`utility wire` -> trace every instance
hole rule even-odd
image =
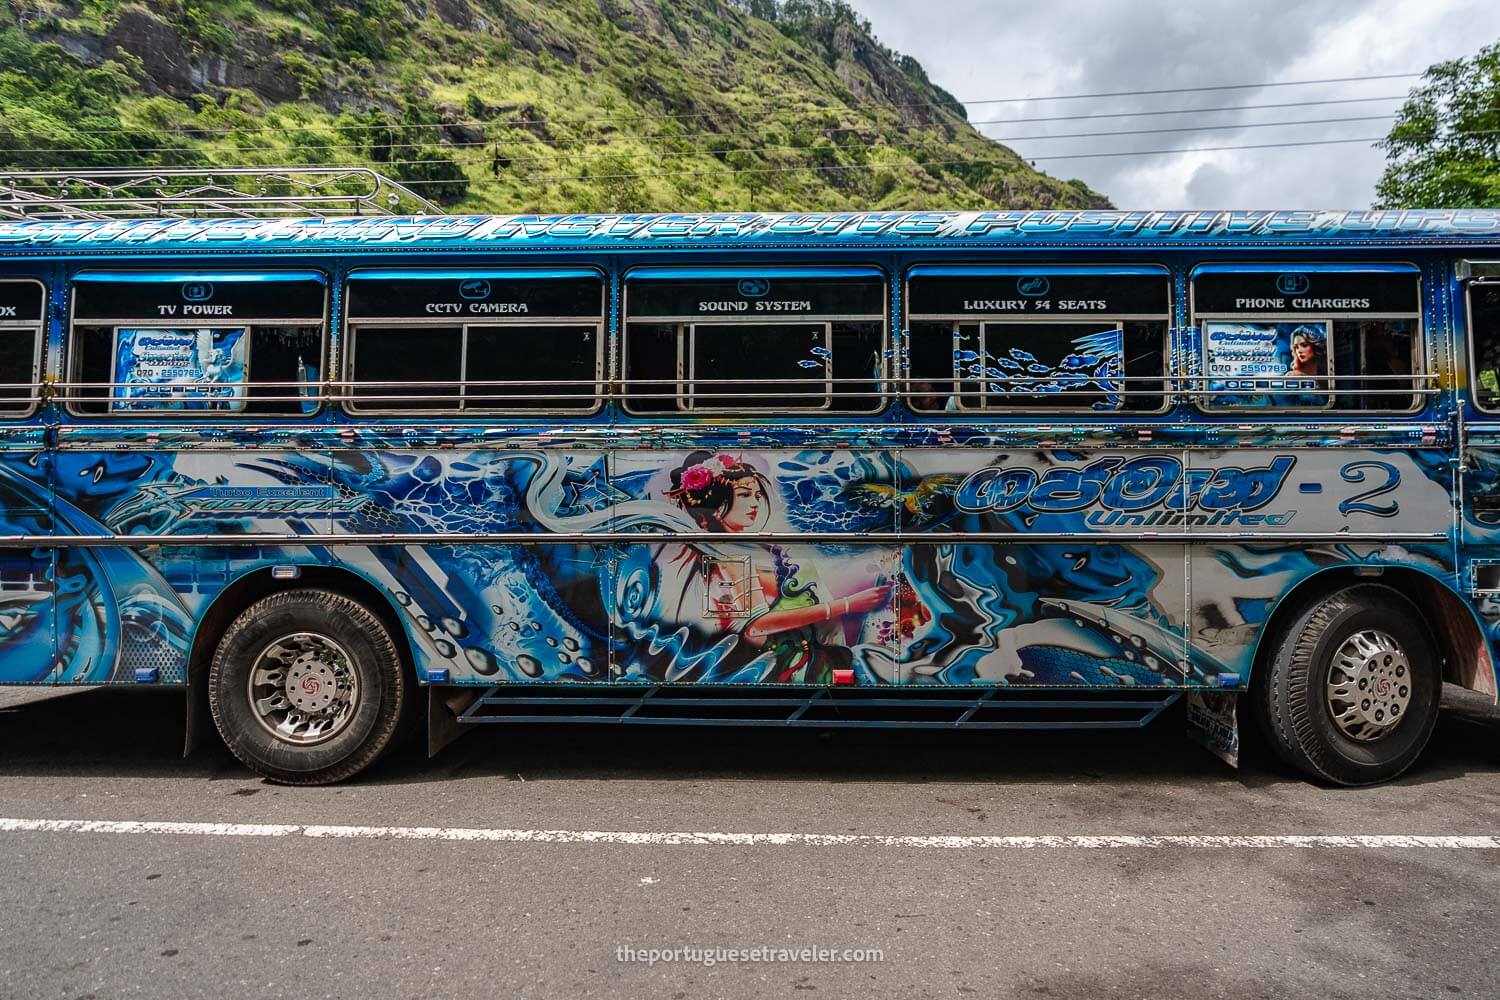
[[[1421,73],[1404,73],[1251,84],[1237,84],[1104,93],[1007,98],[993,98],[957,102],[966,106],[1139,96],[1236,90],[1396,79],[1419,77]],[[727,110],[696,113],[625,116],[601,116],[567,119],[544,118],[534,119],[472,119],[452,122],[372,124],[356,121],[344,123],[336,127],[394,130],[438,128],[445,126],[475,126],[532,127],[552,125],[571,125],[633,121],[674,121],[717,116],[733,112]],[[172,126],[191,132],[208,133],[313,131],[330,127],[326,124],[295,126]],[[946,107],[932,102],[909,102],[880,105],[882,109],[896,110],[923,107]],[[116,134],[140,130],[122,127],[106,129],[76,130],[73,134]],[[835,114],[853,109],[845,107],[799,109],[806,114]],[[765,98],[766,105],[775,105],[775,98]],[[149,124],[139,128],[153,128]]]
[[[533,175],[516,179],[533,182],[554,183],[569,181],[722,176],[748,174],[784,173],[797,171],[824,172],[899,168],[909,164],[878,162],[855,164],[778,166],[772,167],[727,167],[711,170],[539,176]],[[1275,143],[1110,152],[1102,153],[1056,154],[1033,157],[1021,156],[1027,162],[1102,157],[1172,155],[1185,153],[1298,147],[1380,142],[1385,136]],[[962,158],[945,160],[916,161],[913,165],[925,167],[971,164],[990,165],[989,161]],[[453,183],[453,180],[424,180],[399,180],[404,187]],[[418,163],[429,163],[433,161],[412,161]]]
[[[768,167],[724,167],[708,170],[682,171],[638,171],[601,174],[553,175],[531,175],[515,178],[522,181],[552,183],[571,181],[728,176],[747,174],[774,174],[800,171],[825,172],[899,168],[909,166],[992,165],[991,161],[968,157],[956,159],[915,161],[911,164],[886,162],[821,165],[783,165]],[[1016,155],[1025,162],[1135,156],[1177,155],[1187,153],[1327,146],[1332,145],[1382,142],[1386,136],[1369,137],[1160,149],[1061,154],[1034,156]],[[406,187],[454,183],[460,178],[403,180],[398,178],[399,183]],[[430,165],[442,161],[426,160],[385,161],[380,166]],[[1455,135],[1484,135],[1500,133],[1500,129],[1455,131]],[[341,166],[337,164],[315,163],[277,166],[288,169],[300,167],[313,168]],[[486,161],[470,159],[462,161],[474,165]],[[212,168],[205,168],[203,174],[213,174]]]
[[[567,176],[533,176],[520,179],[552,183],[576,180],[602,180],[775,173],[800,171],[825,172],[896,168],[908,165],[899,163],[878,162],[857,164],[725,168],[716,170],[676,172],[637,172]],[[1178,155],[1185,153],[1328,146],[1333,145],[1383,142],[1386,136],[1196,147],[1066,154],[1051,154],[1040,156],[1020,156],[1025,162],[1136,156]],[[964,158],[948,160],[917,161],[915,165],[924,167],[968,164],[989,165],[989,161]],[[1500,129],[1485,129],[1451,133],[1458,135],[1485,135],[1500,134]],[[440,180],[400,181],[405,187],[453,182]]]
[[[1019,124],[1069,121],[1092,119],[1147,117],[1234,111],[1293,108],[1399,100],[1405,100],[1408,95],[1392,95],[1394,96],[1333,99],[1281,103],[1220,106],[1214,107],[1083,114],[1048,117],[1037,117],[970,121],[970,125]]]
[[[1397,116],[1389,114],[1316,119],[1139,129],[1092,131],[1046,135],[984,136],[987,140],[999,143],[1053,139],[1092,138],[1136,135],[1203,132],[1388,120]],[[201,146],[160,146],[149,147],[0,147],[0,153],[87,153],[120,152],[151,153],[201,151]],[[485,140],[472,142],[379,144],[381,150],[433,148],[440,150],[494,150],[497,157],[501,149],[534,149],[530,144],[503,144]],[[701,147],[686,151],[680,150],[650,154],[659,158],[722,155],[780,150],[809,149],[807,144],[764,144],[735,148],[715,148]],[[291,151],[365,150],[372,147],[364,143],[333,143],[312,145],[298,144]],[[284,146],[237,146],[228,151],[240,153],[282,152],[288,149]],[[510,157],[512,163],[579,157],[578,153],[560,153],[553,157]],[[916,143],[873,143],[867,148],[922,149]],[[846,147],[834,146],[835,151]]]
[[[959,102],[967,106],[1003,103],[1013,103],[1058,100],[1093,99],[1134,96],[1141,96],[1233,90],[1255,89],[1377,80],[1401,79],[1423,76],[1422,72],[1356,76],[1308,80],[1284,81],[1144,90],[1044,96],[1019,98],[1001,98]]]

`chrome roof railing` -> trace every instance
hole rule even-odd
[[[62,171],[0,171],[0,219],[93,220],[144,218],[256,218],[414,215],[445,215],[443,209],[397,182],[367,167],[329,167],[325,168],[177,168],[155,169],[117,168]]]

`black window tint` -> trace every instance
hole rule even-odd
[[[1469,290],[1469,327],[1472,340],[1475,371],[1472,376],[1475,399],[1479,406],[1488,410],[1500,410],[1500,284],[1475,284]]]
[[[469,327],[468,334],[466,383],[463,408],[469,410],[537,409],[544,410],[586,410],[595,407],[599,330],[592,326],[505,326],[501,327]]]
[[[1275,320],[1259,319],[1208,320],[1203,323],[1207,380],[1206,405],[1212,408],[1233,409],[1285,408],[1352,411],[1409,411],[1419,404],[1424,383],[1418,322],[1414,319]]]
[[[1410,320],[1352,321],[1333,322],[1333,371],[1337,377],[1336,385],[1340,390],[1335,399],[1335,408],[1351,410],[1409,410],[1417,403],[1412,391],[1420,386],[1411,376],[1419,367],[1415,354],[1414,322]]]
[[[795,412],[800,411],[868,412],[879,409],[883,325],[879,322],[810,322],[766,323],[630,324],[627,334],[625,356],[627,409],[639,413],[701,411]]]
[[[954,324],[950,322],[913,322],[911,325],[908,356],[910,381],[906,384],[906,406],[920,412],[939,412],[956,408],[954,358]]]
[[[370,410],[458,410],[462,370],[462,327],[424,327],[396,328],[362,327],[355,331],[352,368],[354,408]]]
[[[0,412],[11,413],[24,412],[31,409],[35,396],[35,369],[38,335],[35,330],[0,330]]]
[[[823,409],[831,405],[831,338],[827,324],[759,325],[704,324],[693,327],[689,344],[690,408],[765,410]],[[753,382],[749,369],[753,363]]]
[[[882,345],[882,324],[875,322],[858,323],[836,323],[832,325],[833,352],[832,365],[835,380],[834,409],[856,412],[868,412],[880,409],[880,380],[883,368]]]
[[[1062,323],[992,322],[914,322],[911,329],[909,407],[920,412],[1011,408],[1032,409],[1153,411],[1161,408],[1167,328],[1166,321],[1133,321],[1122,323],[1103,320]]]
[[[234,399],[214,407],[214,411],[271,414],[309,414],[317,411],[317,382],[322,379],[322,330],[317,327],[281,327],[259,326],[248,329],[248,350],[243,391],[246,403],[241,408]],[[80,413],[99,414],[111,412],[110,399],[115,396],[115,413],[148,415],[210,409],[207,403],[149,405],[142,399],[131,399],[127,409],[124,386],[111,386],[118,373],[112,370],[117,334],[115,327],[77,326],[72,333],[73,380],[80,385],[68,391],[72,408]],[[144,326],[127,329],[152,329]]]
[[[630,325],[625,341],[626,405],[630,411],[640,413],[676,412],[679,408],[679,397],[685,392],[682,382],[683,368],[679,364],[679,331],[675,324],[634,323]]]
[[[1159,411],[1165,404],[1165,386],[1168,325],[1166,321],[1133,321],[1124,323],[1125,371],[1125,387],[1124,410],[1142,412]]]
[[[272,414],[310,414],[317,410],[318,382],[323,379],[321,330],[316,327],[253,327],[251,337],[246,412]]]
[[[80,412],[96,414],[109,412],[108,401],[111,391],[107,383],[112,380],[111,370],[113,328],[107,327],[80,327],[73,328],[72,347],[74,354],[73,380],[81,384],[67,391],[73,408]]]

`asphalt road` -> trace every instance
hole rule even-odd
[[[1186,741],[1172,716],[1146,732],[1025,735],[534,727],[474,732],[430,762],[413,748],[342,788],[280,789],[256,779],[218,748],[181,760],[180,700],[160,693],[95,691],[38,701],[0,698],[0,818],[246,824],[234,827],[0,830],[0,997],[155,997],[1085,997],[1495,997],[1500,985],[1500,850],[1418,846],[1224,848],[1210,840],[1141,846],[992,847],[981,841],[812,842],[790,838],[684,844],[649,834],[827,834],[978,837],[1013,835],[1500,835],[1500,723],[1491,712],[1447,712],[1421,766],[1396,784],[1351,792],[1319,788],[1261,762],[1233,772]],[[685,947],[879,949],[880,961],[622,962],[621,951]],[[312,836],[312,825],[446,828],[448,839],[412,839],[369,830]],[[638,832],[642,837],[589,840],[585,831]],[[477,841],[463,830],[516,831]]]

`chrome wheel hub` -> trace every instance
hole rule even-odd
[[[250,705],[259,723],[280,741],[307,746],[325,741],[340,733],[352,719],[359,694],[358,680],[349,655],[342,646],[325,636],[312,633],[294,633],[270,643],[253,664],[248,681]]]
[[[1371,741],[1388,734],[1402,719],[1410,706],[1413,685],[1410,665],[1405,650],[1392,636],[1379,630],[1367,629],[1350,636],[1334,654],[1327,685],[1327,702],[1333,720],[1344,735],[1357,741]]]

